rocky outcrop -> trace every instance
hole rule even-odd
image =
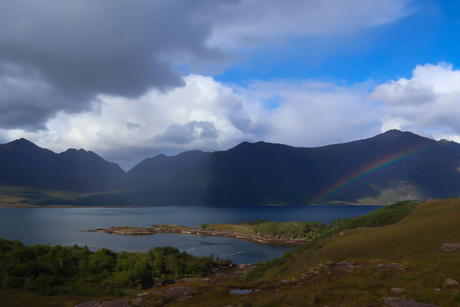
[[[442,250],[446,252],[448,252],[458,250],[460,249],[460,243],[443,243],[442,246]]]
[[[449,278],[447,278],[446,280],[445,278],[444,284],[449,287],[458,286],[459,284],[459,282],[453,279]]]

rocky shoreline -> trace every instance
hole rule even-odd
[[[150,235],[158,233],[174,233],[187,234],[211,236],[221,236],[245,240],[263,244],[284,245],[304,245],[309,244],[312,240],[302,239],[270,237],[263,237],[250,234],[246,234],[225,230],[210,230],[194,228],[178,225],[152,225],[152,227],[141,227],[117,226],[106,228],[101,228],[87,231],[100,232],[111,234],[130,235]]]

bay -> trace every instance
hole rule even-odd
[[[285,252],[293,249],[289,246],[273,246],[254,243],[231,238],[178,234],[161,234],[137,236],[127,236],[81,231],[85,230],[115,226],[132,226],[149,227],[154,224],[178,224],[191,227],[196,227],[204,223],[237,223],[245,221],[261,219],[272,221],[313,221],[328,224],[337,219],[359,216],[380,208],[380,206],[285,206],[281,207],[273,206],[251,206],[247,207],[160,207],[138,208],[6,208],[0,209],[0,237],[10,240],[21,240],[25,245],[44,244],[70,246],[76,245],[81,246],[87,245],[91,250],[106,248],[116,251],[145,252],[157,246],[171,246],[196,256],[218,256],[223,259],[229,259],[238,264],[265,261],[281,256]]]

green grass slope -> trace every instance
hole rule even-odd
[[[330,237],[316,241],[311,246],[297,250],[282,257],[257,266],[240,279],[228,283],[227,287],[211,288],[203,295],[194,297],[186,302],[190,306],[382,306],[387,306],[391,300],[401,304],[392,306],[424,306],[411,304],[431,304],[437,306],[460,306],[460,285],[448,285],[449,278],[460,282],[460,250],[448,252],[442,251],[442,244],[460,242],[460,199],[446,199],[429,201],[420,203],[413,212],[397,223],[381,227],[360,227],[345,230]],[[256,289],[262,290],[246,295],[237,295],[228,293],[229,288]]]
[[[372,228],[364,227],[343,231],[344,236],[339,235],[320,243],[325,247],[309,256],[312,262],[325,259],[337,261],[352,257],[366,258],[370,259],[375,258],[398,259],[413,258],[442,257],[445,253],[441,251],[442,244],[449,242],[460,242],[460,199],[450,200],[435,200],[422,203],[408,216],[399,222],[388,226]]]

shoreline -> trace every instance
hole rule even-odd
[[[200,206],[192,205],[194,206],[170,206],[166,205],[162,206],[89,206],[67,205],[30,205],[26,204],[10,205],[0,205],[0,209],[25,208],[81,208],[85,209],[89,208],[102,209],[106,208],[109,209],[126,209],[153,208],[176,207],[210,207],[214,208],[237,207],[244,207],[247,205],[228,205]],[[342,206],[346,207],[365,206],[379,206],[384,207],[390,205],[389,203],[383,204],[358,204],[320,204],[298,205],[275,205],[271,204],[251,205],[248,207],[319,207]]]
[[[95,232],[99,232],[111,234],[128,235],[151,235],[159,233],[167,233],[186,234],[210,236],[217,236],[234,238],[249,241],[256,243],[274,245],[306,245],[311,243],[311,240],[303,239],[294,239],[270,237],[263,237],[251,234],[247,234],[226,230],[206,230],[177,225],[152,225],[152,227],[142,227],[120,226],[105,228],[100,228],[92,230],[84,230],[82,231]]]

